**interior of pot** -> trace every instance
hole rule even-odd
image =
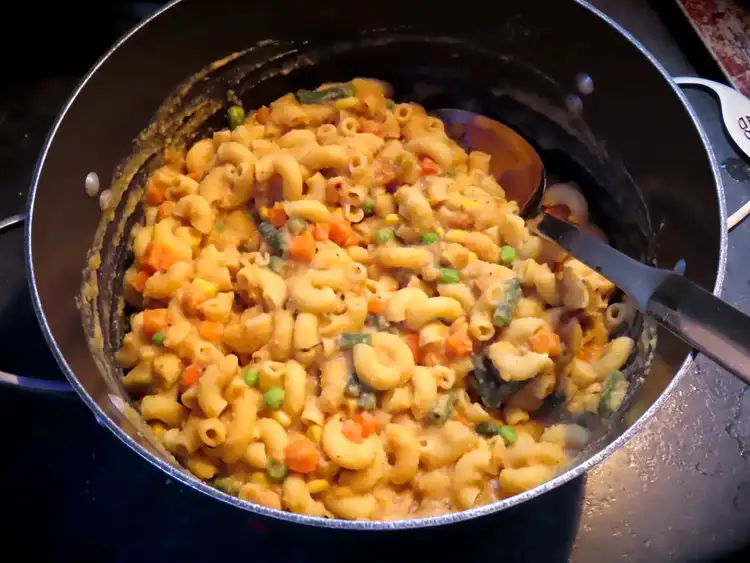
[[[31,227],[32,272],[51,341],[66,360],[64,366],[94,407],[99,406],[134,442],[174,464],[128,404],[114,356],[127,327],[121,291],[123,272],[131,260],[127,232],[141,218],[138,203],[147,174],[160,165],[164,146],[182,146],[224,126],[228,91],[240,97],[245,108],[258,107],[289,91],[359,76],[379,78],[393,84],[396,101],[415,101],[429,108],[452,107],[467,109],[498,119],[519,131],[539,150],[551,180],[575,181],[582,187],[592,211],[592,221],[607,233],[613,245],[632,256],[667,268],[684,257],[689,277],[711,291],[719,269],[721,236],[720,205],[710,161],[697,129],[673,88],[641,52],[591,12],[577,4],[549,0],[499,8],[508,31],[504,36],[485,24],[453,23],[441,16],[426,24],[406,7],[408,26],[379,8],[374,20],[385,20],[375,31],[337,28],[315,16],[303,39],[291,39],[288,29],[276,39],[255,43],[225,39],[238,25],[226,2],[183,1],[147,25],[106,60],[75,100],[53,138],[36,186]],[[595,434],[579,461],[589,459],[629,428],[667,387],[689,352],[685,346],[637,316],[624,330],[637,341],[636,350],[625,371],[632,385],[622,407],[611,417],[590,416],[583,421]],[[104,177],[120,162],[112,185],[114,205],[103,222],[84,194],[83,179],[92,170]],[[561,49],[533,49],[534,44],[552,44],[562,22],[586,32],[586,41],[567,34],[564,54]],[[195,20],[211,30],[225,24],[230,27],[212,47],[196,38]],[[182,79],[201,68],[155,111],[149,101],[165,99],[167,82],[180,70]],[[138,58],[148,51],[148,58],[168,64],[171,54],[201,53],[159,74],[159,66]],[[150,93],[128,101],[118,88],[129,81]],[[83,256],[89,257],[79,311],[65,300],[79,294]],[[594,91],[586,96],[576,90],[576,77],[583,72],[593,80]],[[119,100],[122,111],[103,115],[91,109]],[[548,408],[544,416],[548,422],[569,418],[562,408]],[[156,116],[152,126],[136,137],[134,129],[148,123],[144,116]],[[192,29],[192,50],[185,36],[170,30]],[[54,197],[59,184],[66,187],[66,198]],[[316,22],[332,34],[310,32]],[[648,96],[634,95],[634,81]],[[620,60],[616,76],[609,60]],[[236,53],[209,67],[205,63]],[[624,84],[618,77],[626,73],[632,79]],[[249,16],[235,17],[250,27]],[[591,38],[599,42],[596,50],[589,47]],[[540,21],[536,13],[550,14]]]

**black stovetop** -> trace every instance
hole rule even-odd
[[[1,537],[6,548],[23,546],[27,558],[38,554],[41,559],[109,562],[176,560],[283,562],[398,560],[407,557],[411,560],[523,561],[599,563],[605,561],[657,562],[718,560],[750,543],[750,394],[744,386],[701,357],[667,403],[635,438],[589,474],[544,496],[479,523],[409,535],[353,536],[260,525],[242,512],[223,505],[171,480],[127,449],[97,424],[89,410],[75,399],[57,399],[0,387],[0,480],[4,513]],[[23,212],[30,174],[46,133],[59,108],[82,74],[148,4],[112,1],[97,8],[69,6],[36,18],[36,39],[52,50],[43,65],[25,49],[19,49],[4,75],[0,99],[0,217]],[[61,377],[35,321],[24,275],[22,233],[18,230],[0,235],[0,369],[22,375]],[[674,74],[695,73],[659,15],[644,0],[601,0],[592,2],[633,32]],[[726,170],[723,175],[730,212],[750,197],[750,182],[736,171],[750,171],[735,155],[721,132],[716,106],[706,94],[688,93]],[[725,299],[750,312],[750,277],[743,250],[750,242],[750,221],[731,232]],[[680,45],[691,39],[679,35]]]

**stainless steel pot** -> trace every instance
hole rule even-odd
[[[255,107],[288,91],[319,82],[370,75],[392,82],[399,97],[416,100],[433,107],[462,107],[490,115],[522,131],[541,153],[552,176],[576,180],[584,187],[599,222],[622,251],[667,267],[685,258],[688,277],[718,295],[724,278],[727,244],[727,221],[723,191],[714,156],[693,111],[671,77],[642,46],[618,25],[581,0],[533,0],[487,4],[450,1],[439,6],[425,0],[405,3],[387,0],[370,5],[365,24],[349,2],[332,0],[321,6],[300,0],[283,0],[250,8],[231,0],[176,0],[131,31],[94,66],[62,109],[39,159],[30,195],[26,227],[27,263],[35,309],[46,338],[71,386],[1,375],[4,382],[53,391],[75,390],[101,423],[136,452],[169,475],[214,498],[258,514],[295,523],[346,529],[408,529],[460,522],[506,509],[542,494],[586,472],[636,433],[689,368],[694,356],[685,345],[638,317],[629,330],[639,341],[639,353],[627,371],[632,383],[626,403],[613,417],[588,421],[596,437],[570,470],[538,488],[494,504],[434,518],[394,522],[349,522],[319,519],[274,511],[229,496],[197,480],[165,451],[127,401],[113,357],[126,327],[117,304],[128,251],[121,236],[140,216],[127,206],[129,190],[160,162],[162,145],[169,139],[190,140],[220,125],[229,89],[239,95],[247,107]],[[108,180],[113,172],[114,213],[103,222],[97,201],[85,195],[84,182],[91,171]],[[98,292],[80,291],[84,280],[96,279]],[[92,261],[92,245],[102,264]],[[4,226],[21,221],[14,216]]]

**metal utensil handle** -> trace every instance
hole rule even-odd
[[[648,311],[654,318],[689,344],[750,386],[750,317],[720,299],[682,276],[671,274],[663,280],[649,302]]]
[[[636,261],[589,234],[551,215],[543,214],[536,226],[537,232],[560,246],[611,281],[633,298],[637,308],[644,311],[676,335],[748,384],[750,384],[750,317],[729,305],[681,275],[668,270],[654,268]]]
[[[542,213],[541,217],[534,222],[536,232],[561,247],[575,257],[582,259],[585,264],[599,273],[620,288],[632,298],[639,309],[645,310],[652,295],[668,272],[648,266],[628,256],[606,243],[565,221],[547,213]]]
[[[12,386],[21,388],[31,391],[69,395],[75,391],[68,382],[54,381],[19,376],[0,371],[0,385]],[[0,233],[10,229],[21,225],[25,220],[25,216],[19,214],[0,220]]]
[[[733,142],[738,151],[750,161],[750,100],[741,93],[735,89],[717,82],[696,77],[673,77],[674,82],[681,87],[695,87],[712,93],[719,102],[723,124],[726,132]],[[732,229],[750,214],[750,200],[728,218],[728,230]]]

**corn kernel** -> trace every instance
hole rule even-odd
[[[256,425],[253,429],[252,435],[252,439],[255,440],[259,440],[260,438],[260,430]]]
[[[399,224],[401,221],[401,219],[399,215],[394,213],[391,213],[385,217],[385,221],[386,225],[390,226],[394,226]]]
[[[287,428],[291,425],[292,421],[289,415],[285,412],[281,410],[277,410],[272,412],[271,418],[280,424],[282,427]]]
[[[358,105],[358,99],[355,97],[348,97],[341,99],[335,101],[335,107],[340,110],[344,110],[351,109]]]
[[[214,283],[213,283],[201,278],[196,278],[193,282],[196,287],[208,298],[214,297],[218,292],[218,286]]]
[[[267,207],[262,207],[259,212],[259,215],[262,219],[267,220],[269,216],[269,211]]]
[[[347,412],[352,413],[356,412],[358,409],[357,404],[357,400],[355,399],[348,399],[345,401],[345,405]]]
[[[154,434],[159,438],[163,438],[165,431],[166,433],[166,428],[163,424],[159,423],[155,423],[151,425],[151,429]]]
[[[468,199],[467,199],[462,202],[462,206],[466,211],[470,211],[478,208],[480,204],[476,201]]]
[[[471,251],[468,255],[467,259],[467,263],[471,264],[472,263],[476,262],[478,259],[478,257],[476,253],[472,252]]]
[[[445,240],[448,242],[457,243],[461,243],[465,242],[468,238],[468,232],[464,230],[454,229],[450,229],[445,235]]]
[[[314,494],[324,492],[329,489],[329,483],[324,479],[316,479],[306,483],[307,490],[310,494]]]
[[[306,434],[309,439],[313,442],[317,444],[321,443],[322,434],[322,430],[321,426],[317,425],[312,425],[307,429]]]
[[[149,362],[153,360],[157,355],[157,351],[155,347],[147,345],[140,348],[139,353],[139,357],[140,361],[145,362]]]
[[[436,234],[441,238],[445,236],[445,231],[443,227],[439,226],[438,225],[435,229]]]
[[[269,481],[267,476],[265,472],[258,471],[251,474],[251,482],[256,484],[263,485],[269,485]]]

